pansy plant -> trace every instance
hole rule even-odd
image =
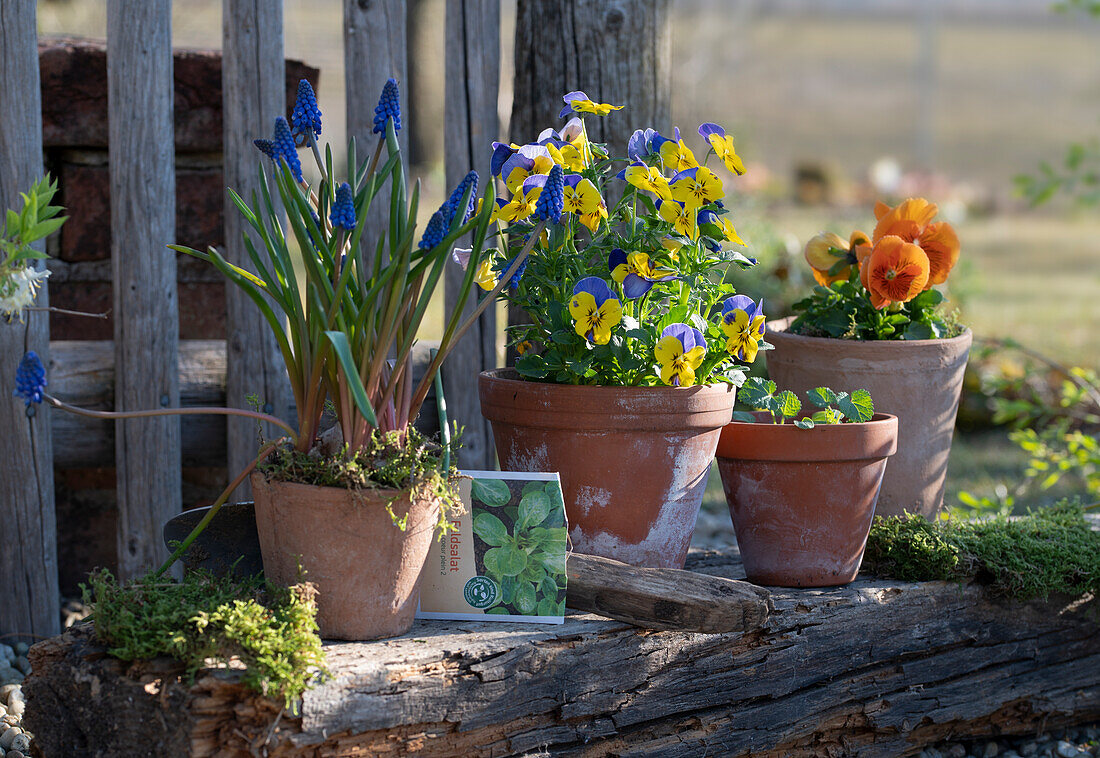
[[[531,323],[509,326],[509,343],[517,349],[516,371],[528,378],[560,383],[638,386],[688,386],[723,381],[740,385],[745,375],[737,366],[752,362],[764,344],[762,307],[748,298],[727,304],[735,294],[725,279],[729,266],[753,266],[724,203],[729,177],[745,172],[730,135],[713,123],[700,128],[704,149],[694,150],[677,127],[663,134],[652,127],[632,133],[622,158],[590,138],[585,122],[612,114],[623,106],[595,101],[582,91],[565,94],[560,127],[549,126],[528,144],[492,143],[490,166],[498,187],[492,213],[498,228],[496,248],[478,270],[476,280],[483,289],[496,285],[521,248],[530,249],[530,256],[508,281],[502,296],[528,313]]]
[[[789,420],[798,428],[811,429],[818,424],[828,425],[844,423],[861,423],[870,421],[875,413],[871,394],[865,389],[859,389],[852,392],[836,392],[826,387],[814,388],[806,393],[808,401],[818,409],[810,413],[804,413],[802,403],[792,390],[779,391],[774,381],[752,376],[740,390],[738,400],[752,409],[769,413],[772,423],[784,424]],[[748,423],[758,422],[757,416],[747,411],[734,411],[733,420]]]

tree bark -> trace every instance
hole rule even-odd
[[[580,89],[595,101],[627,106],[625,110],[605,117],[586,117],[586,128],[591,141],[608,143],[611,156],[625,156],[627,140],[635,129],[649,127],[664,132],[671,130],[671,32],[668,0],[575,0],[566,4],[551,0],[519,0],[516,25],[514,93],[510,132],[512,141],[520,145],[533,140],[547,126],[561,127],[557,115],[563,105],[562,95]],[[508,307],[509,325],[529,322],[519,308]],[[517,355],[509,347],[506,364],[513,365]]]
[[[0,430],[0,458],[5,471],[0,477],[0,521],[9,532],[0,551],[0,634],[17,632],[32,635],[55,635],[60,627],[51,427],[51,415],[46,405],[26,406],[10,396],[17,365],[27,349],[37,352],[44,365],[49,366],[49,322],[47,312],[29,312],[24,322],[0,323]],[[19,192],[25,192],[43,175],[41,102],[35,0],[5,0],[0,3],[0,210],[22,208]],[[48,288],[44,284],[38,294],[36,305],[48,306]]]

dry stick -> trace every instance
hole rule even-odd
[[[51,306],[29,306],[23,309],[29,311],[44,311],[68,315],[80,316],[101,319],[106,319],[110,316],[111,310],[100,313],[95,313],[72,310]]]

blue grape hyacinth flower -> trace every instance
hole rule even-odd
[[[395,133],[401,130],[399,94],[397,81],[393,78],[389,78],[383,88],[378,104],[374,110],[375,115],[373,121],[374,125],[373,132],[385,136],[386,129],[385,124],[387,119],[393,119]]]
[[[280,116],[276,118],[274,131],[273,144],[275,154],[273,158],[277,164],[281,160],[286,163],[297,182],[303,182],[302,169],[293,135],[286,119]]]
[[[454,189],[447,200],[440,209],[444,216],[444,223],[449,227],[455,216],[463,196],[470,187],[470,195],[463,218],[463,223],[469,220],[476,206],[476,196],[479,178],[477,171],[471,170]]]
[[[443,210],[442,209],[435,212],[431,218],[418,245],[420,249],[429,249],[433,248],[441,242],[446,235],[447,227],[445,222]]]
[[[555,164],[548,174],[545,184],[536,202],[535,215],[542,220],[555,223],[560,222],[564,204],[564,175],[561,165]]]
[[[294,136],[303,138],[303,144],[308,144],[310,136],[315,137],[320,136],[322,131],[321,113],[318,106],[315,92],[307,79],[300,79],[298,86],[297,95],[291,117],[291,122]]]
[[[16,374],[16,384],[13,395],[22,398],[28,407],[35,403],[41,403],[44,397],[45,389],[48,383],[46,377],[44,367],[40,359],[34,351],[29,351],[23,357],[17,367]]]
[[[354,230],[356,223],[356,218],[353,194],[349,183],[343,182],[337,190],[334,203],[330,213],[330,220],[334,228],[340,228],[350,231]]]

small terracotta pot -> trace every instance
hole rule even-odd
[[[575,386],[521,380],[512,368],[481,372],[478,383],[482,414],[491,422],[501,469],[560,473],[573,550],[639,566],[683,568],[721,428],[731,419],[736,391],[725,384],[682,388],[649,387]]]
[[[861,563],[888,457],[897,451],[897,417],[876,413],[870,422],[818,426],[806,431],[791,424],[772,424],[767,413],[757,413],[760,423],[731,422],[722,432],[717,452],[718,465],[748,580],[767,586],[812,587],[844,585],[855,579]]]
[[[271,480],[256,472],[251,477],[264,574],[271,581],[285,586],[299,582],[299,564],[305,571],[304,580],[314,583],[319,591],[317,620],[323,639],[368,640],[401,635],[410,629],[418,603],[420,576],[429,554],[440,505],[435,499],[419,498],[410,502],[409,493],[395,490],[366,490],[358,491]],[[398,519],[408,515],[407,528],[401,532],[385,508],[390,502]]]
[[[904,510],[933,518],[942,507],[947,469],[955,421],[972,334],[969,330],[954,338],[941,340],[863,341],[799,336],[785,332],[789,319],[769,324],[765,339],[776,347],[767,353],[768,373],[780,388],[792,390],[803,400],[806,391],[824,385],[836,391],[869,390],[877,411],[895,415],[899,418],[898,448],[884,479],[877,509],[880,515],[900,515]]]

